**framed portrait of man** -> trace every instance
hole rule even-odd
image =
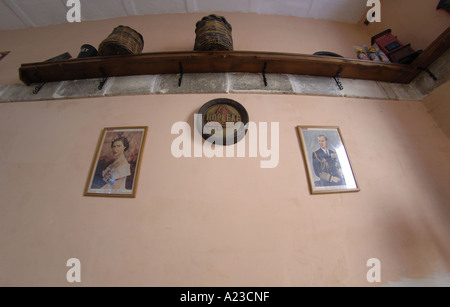
[[[86,196],[101,196],[124,197],[135,197],[137,188],[137,184],[143,149],[148,127],[112,127],[110,128],[104,128],[98,145],[94,160],[91,167],[84,194]]]
[[[354,174],[346,148],[343,141],[339,127],[331,126],[297,126],[310,185],[310,190],[312,194],[327,193],[355,192],[360,190]]]

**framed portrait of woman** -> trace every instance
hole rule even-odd
[[[297,126],[299,134],[310,185],[310,190],[312,194],[329,193],[356,192],[360,190],[352,167],[350,161],[339,127],[333,126]]]
[[[104,127],[90,171],[84,194],[86,196],[128,197],[133,198],[136,194],[140,164],[148,127],[143,126],[139,127],[113,127],[105,128]]]

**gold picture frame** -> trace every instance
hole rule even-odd
[[[336,126],[297,126],[304,158],[305,165],[307,170],[311,194],[355,192],[360,190],[344,143],[340,129]]]
[[[103,129],[96,153],[90,169],[89,175],[84,192],[84,196],[125,197],[134,198],[136,194],[139,173],[142,155],[148,128],[147,126],[138,126],[134,127],[108,127]]]

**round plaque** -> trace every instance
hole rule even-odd
[[[218,98],[205,103],[200,109],[198,113],[201,115],[202,120],[197,122],[197,128],[204,139],[215,144],[226,145],[231,145],[240,141],[245,135],[247,131],[247,125],[249,121],[249,117],[247,112],[241,104],[231,99],[223,98]]]

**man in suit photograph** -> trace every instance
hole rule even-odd
[[[328,138],[324,135],[318,135],[317,138],[320,148],[313,152],[312,155],[313,167],[315,175],[320,178],[320,181],[316,181],[316,186],[328,186],[345,185],[345,181],[343,176],[341,167],[338,158],[338,156],[335,150],[328,148]]]

